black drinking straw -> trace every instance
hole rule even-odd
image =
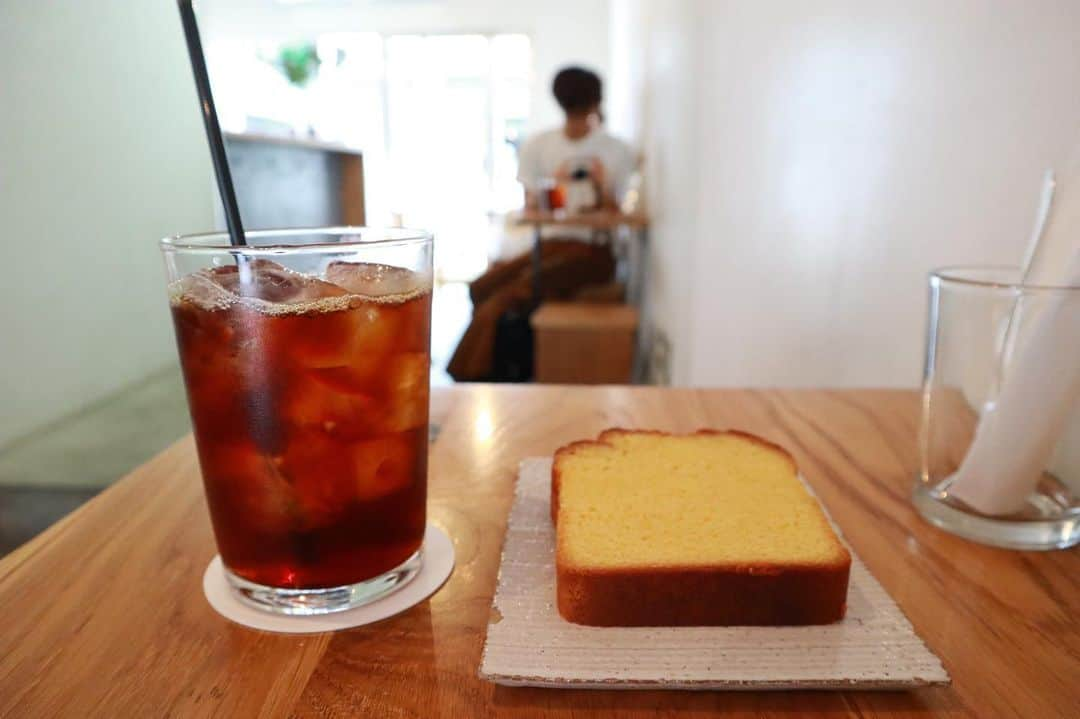
[[[220,126],[217,115],[193,6],[191,0],[177,0],[195,83],[201,106],[203,119],[219,192],[223,204],[231,245],[242,246],[247,244],[230,172]]]

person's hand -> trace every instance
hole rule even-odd
[[[556,169],[554,173],[555,182],[562,183],[570,182],[572,173],[570,163],[569,161],[563,161]]]
[[[617,209],[617,204],[613,193],[614,189],[608,186],[606,175],[606,169],[599,159],[593,159],[590,164],[590,174],[596,183],[597,191],[600,197],[599,207],[602,209]]]
[[[604,193],[607,187],[606,174],[606,170],[601,161],[597,158],[591,158],[589,165],[589,169],[590,175],[595,182],[600,192]]]
[[[525,210],[537,210],[540,206],[539,192],[535,190],[525,189]]]

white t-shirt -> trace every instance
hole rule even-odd
[[[554,177],[560,170],[569,174],[582,167],[587,169],[593,160],[598,160],[603,166],[605,174],[605,192],[610,193],[618,202],[627,189],[629,180],[636,167],[636,156],[630,145],[599,128],[593,130],[583,138],[572,140],[565,135],[562,127],[537,134],[527,139],[520,149],[518,179],[529,189],[537,188],[543,180]]]

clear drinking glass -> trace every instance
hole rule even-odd
[[[162,240],[171,309],[206,495],[217,544],[230,585],[243,601],[269,611],[288,614],[321,614],[358,606],[390,592],[413,578],[420,568],[425,523],[432,269],[432,238],[421,231],[347,228],[247,232],[247,246],[232,247],[226,234],[179,236]]]
[[[960,267],[940,269],[930,274],[929,319],[920,435],[921,470],[913,491],[914,503],[924,518],[947,531],[987,544],[1020,549],[1051,549],[1080,544],[1080,415],[1075,398],[1076,387],[1069,385],[1070,370],[1080,364],[1080,348],[1073,342],[1080,319],[1080,287],[1051,287],[1024,285],[1016,268]],[[959,497],[953,485],[961,468],[988,476],[1008,472],[1021,451],[1020,442],[1043,436],[1047,450],[1044,464],[1027,467],[1039,483],[1020,508],[1006,515],[981,513]],[[1000,433],[986,437],[979,448],[981,461],[966,463],[980,420],[996,412],[1000,422],[1007,401],[1015,411],[1018,400],[1027,405],[1023,415],[1032,421],[1011,423],[1020,429],[1000,442]],[[1028,379],[1006,396],[1005,384],[1012,371]],[[1048,314],[1037,314],[1052,307],[1056,325],[1038,325]]]

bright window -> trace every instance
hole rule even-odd
[[[436,235],[436,269],[442,280],[468,280],[483,272],[502,214],[522,204],[521,190],[516,180],[516,148],[529,113],[530,40],[524,34],[468,35],[381,35],[374,33],[332,33],[319,36],[314,42],[320,62],[318,74],[302,89],[289,84],[271,64],[278,49],[243,40],[210,48],[211,72],[223,125],[230,131],[290,132],[359,147],[364,152],[367,222],[373,225],[398,224],[433,230]]]

